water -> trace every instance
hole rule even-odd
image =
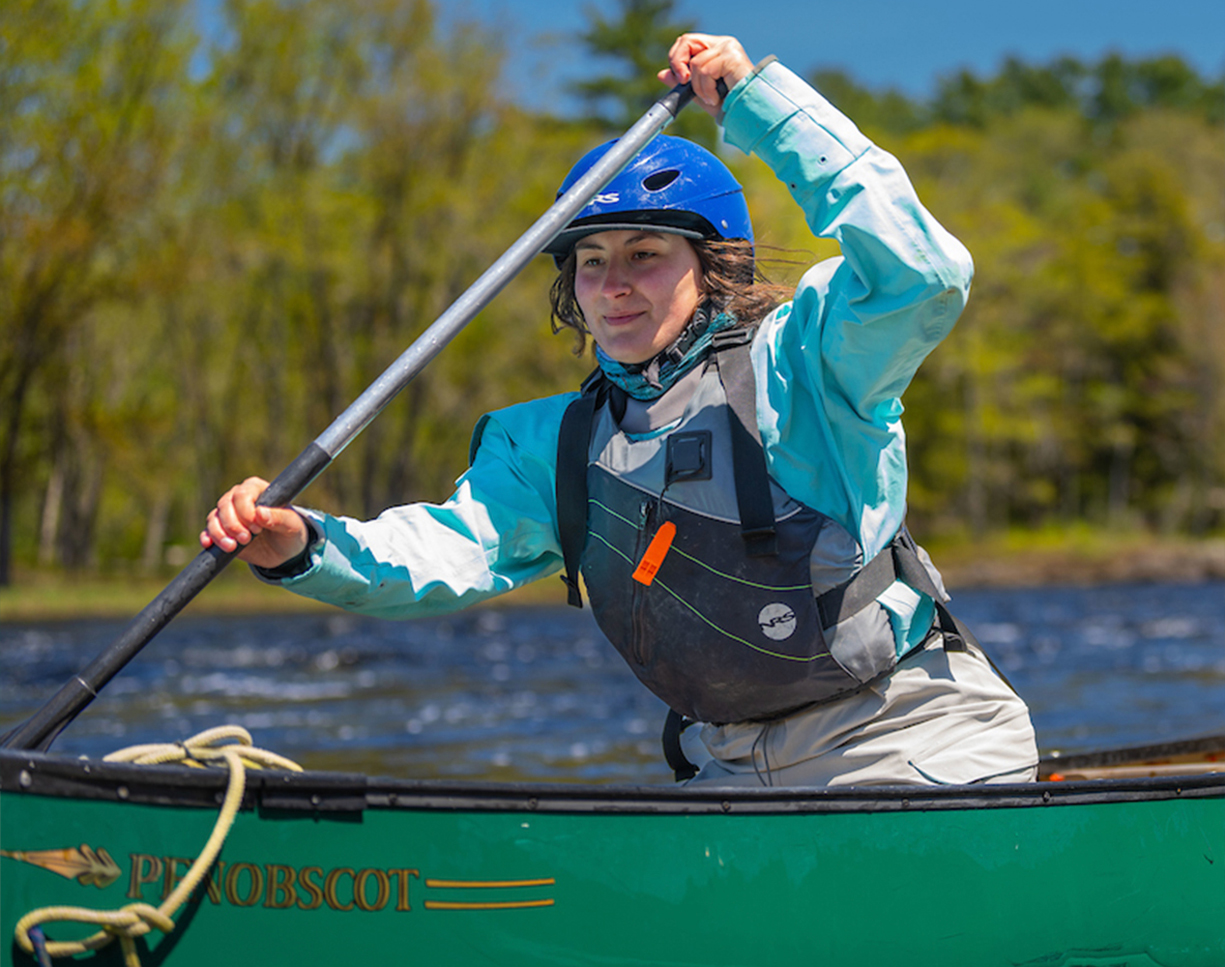
[[[479,610],[442,620],[397,623],[337,614],[180,620],[171,625],[127,668],[55,743],[56,751],[97,756],[130,744],[181,739],[218,724],[235,723],[250,729],[259,744],[312,767],[398,776],[665,784],[672,780],[659,752],[659,732],[666,710],[636,679],[599,633],[588,612],[559,607]],[[1043,751],[1071,752],[1225,732],[1225,582],[1187,584],[961,591],[953,605],[1030,705]],[[123,623],[76,622],[0,626],[0,731],[24,718],[112,639]]]

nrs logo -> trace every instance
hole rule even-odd
[[[614,204],[619,202],[619,193],[613,192],[611,193],[603,193],[597,194],[594,198],[594,202],[598,204]]]
[[[781,603],[773,603],[764,607],[759,614],[758,620],[762,633],[772,640],[779,641],[787,639],[794,633],[797,623],[796,615],[790,607]]]

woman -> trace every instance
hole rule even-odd
[[[698,102],[722,124],[727,142],[761,157],[787,185],[817,235],[837,238],[844,253],[809,270],[790,301],[752,280],[752,228],[739,184],[714,156],[680,139],[659,138],[577,217],[550,248],[561,270],[552,292],[554,321],[593,337],[600,368],[581,391],[515,406],[482,418],[473,437],[471,466],[446,504],[397,507],[366,523],[300,510],[255,507],[265,482],[251,478],[222,497],[200,539],[247,559],[266,580],[362,613],[402,618],[455,610],[564,568],[576,604],[580,567],[601,627],[641,680],[673,708],[670,762],[686,775],[676,742],[680,714],[700,721],[705,763],[693,782],[805,786],[1031,780],[1038,760],[1027,710],[944,606],[939,575],[904,530],[906,471],[900,397],[922,360],[950,330],[968,297],[970,256],[922,207],[897,161],[876,147],[802,80],[770,59],[755,68],[736,39],[689,33],[676,40],[660,78],[666,85],[692,81]],[[607,146],[579,161],[564,191]]]

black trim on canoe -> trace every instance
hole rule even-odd
[[[848,813],[1038,807],[1100,803],[1225,797],[1225,773],[1000,785],[854,787],[821,789],[638,787],[544,783],[502,783],[447,780],[400,780],[345,773],[249,771],[243,807],[266,814],[311,812],[338,819],[355,818],[365,809],[568,813],[681,814],[733,814]],[[80,759],[55,754],[0,750],[0,789],[3,793],[218,809],[228,777],[222,769],[195,769],[182,766],[145,766]]]

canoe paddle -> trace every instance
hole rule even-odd
[[[631,128],[417,339],[378,378],[273,480],[256,502],[263,506],[285,506],[301,493],[391,401],[636,155],[677,116],[694,95],[690,83],[676,86],[648,110]],[[214,546],[203,550],[148,604],[89,666],[67,683],[31,717],[0,740],[0,747],[45,751],[63,729],[96,697],[97,693],[237,555]]]

